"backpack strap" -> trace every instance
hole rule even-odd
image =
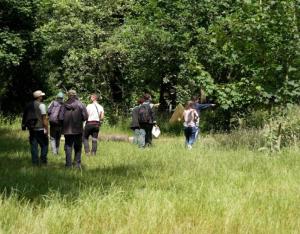
[[[97,111],[99,119],[99,123],[100,121],[100,114],[97,106],[95,102],[94,105]]]

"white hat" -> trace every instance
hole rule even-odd
[[[36,90],[38,91],[33,92],[33,97],[36,98],[43,96],[45,96],[45,92],[44,94],[41,90]]]

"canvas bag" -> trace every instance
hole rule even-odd
[[[152,131],[152,135],[156,138],[158,138],[160,136],[161,132],[159,127],[157,126],[153,126]]]

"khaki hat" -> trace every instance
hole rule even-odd
[[[76,96],[77,94],[75,90],[69,90],[68,92],[68,96]]]
[[[45,96],[45,93],[40,90],[35,90],[37,91],[33,92],[33,97],[36,98],[43,96]]]

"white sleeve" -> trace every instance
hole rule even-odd
[[[39,105],[39,107],[41,114],[42,115],[46,115],[47,113],[46,109],[46,105],[42,103]]]
[[[103,112],[104,114],[104,109],[100,104],[99,106],[99,113]]]

